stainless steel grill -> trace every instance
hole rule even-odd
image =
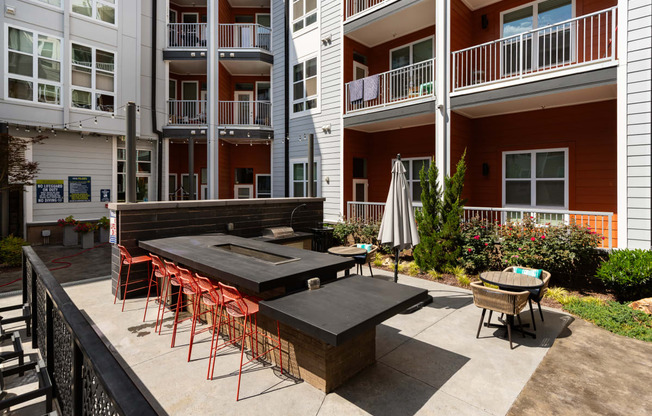
[[[263,237],[275,239],[279,238],[283,238],[290,237],[294,235],[294,231],[292,227],[272,227],[263,229],[262,234]]]

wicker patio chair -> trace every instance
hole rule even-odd
[[[533,329],[536,330],[536,326],[534,318],[533,308],[532,303],[533,300],[537,303],[540,316],[543,323],[544,317],[542,311],[540,303],[544,296],[547,291],[549,284],[551,275],[548,271],[542,270],[540,278],[543,280],[543,286],[539,288],[530,290],[530,295],[528,300],[532,321]],[[516,266],[512,266],[505,269],[504,272],[513,272],[516,267],[527,270],[538,270],[538,269]]]
[[[371,276],[373,278],[373,272],[371,266],[371,262],[375,257],[375,255],[378,250],[378,245],[372,245],[372,249],[365,254],[366,255],[352,256],[356,264],[356,271],[363,275],[363,265],[368,264]]]
[[[514,315],[518,319],[520,328],[523,335],[521,319],[519,314],[523,309],[527,303],[530,291],[514,292],[501,290],[484,286],[481,282],[473,282],[471,285],[474,302],[476,306],[483,309],[476,337],[478,338],[484,320],[486,309],[507,315],[506,326],[511,350],[512,348],[512,339],[511,335]]]

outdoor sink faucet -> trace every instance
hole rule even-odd
[[[291,214],[290,227],[291,228],[292,228],[293,218],[295,211],[300,208],[305,208],[307,205],[304,203],[294,208]]]

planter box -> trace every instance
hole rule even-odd
[[[78,244],[78,236],[76,232],[74,230],[74,226],[70,225],[66,225],[65,227],[64,225],[63,236],[63,245],[66,246],[74,246]]]
[[[107,228],[101,228],[99,229],[100,237],[99,242],[101,243],[105,243],[109,241],[110,234],[110,230]]]
[[[94,246],[94,232],[89,232],[81,234],[82,246],[82,248],[86,249],[91,248]]]

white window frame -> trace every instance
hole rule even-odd
[[[272,90],[271,79],[268,81],[255,81],[255,86],[254,84],[255,92],[254,90],[255,95],[254,99],[255,101],[264,102],[272,102]],[[258,85],[261,84],[265,84],[263,83],[269,84],[269,93],[270,99],[266,101],[262,101],[258,96]]]
[[[290,197],[294,197],[294,182],[303,182],[304,197],[307,196],[307,187],[308,177],[306,169],[306,165],[308,164],[308,158],[299,158],[295,159],[290,159],[290,166]],[[315,197],[321,197],[321,157],[315,157],[313,162],[317,165],[316,168],[316,174],[314,179],[316,183],[316,193]],[[293,168],[295,164],[301,164],[302,163],[304,167],[305,178],[301,181],[295,181],[293,176],[294,174],[294,170]]]
[[[168,99],[171,100],[177,100],[177,80],[175,79],[169,79],[168,88]],[[173,93],[174,98],[169,98],[171,94],[170,95],[169,87],[170,83],[174,83],[174,95]]]
[[[174,189],[169,189],[168,190],[168,200],[177,200],[177,196],[175,192],[177,189],[178,177],[177,173],[169,173],[168,171],[168,188],[169,188],[169,183],[170,177],[174,176]],[[174,199],[169,199],[171,194]]]
[[[430,165],[429,166],[433,164],[434,162],[431,156],[418,156],[420,157],[401,158],[401,162],[410,162],[406,174],[406,181],[407,179],[411,199],[414,206],[422,206],[420,199],[417,201],[414,200],[412,192],[413,184],[415,182],[420,182],[420,177],[414,178],[411,177],[412,173],[412,167],[413,161],[428,161]],[[391,163],[393,167],[397,159],[393,158]]]
[[[78,42],[70,42],[71,59],[70,62],[70,79],[69,83],[70,99],[69,101],[70,109],[76,111],[80,111],[104,113],[114,113],[117,107],[118,97],[117,93],[118,77],[117,71],[118,65],[118,56],[117,51],[113,51],[101,48],[99,48]],[[91,65],[91,88],[77,86],[72,84],[72,76],[74,63],[72,61],[73,55],[73,44],[92,49],[91,50],[91,56],[92,60]],[[114,59],[113,78],[113,91],[98,90],[96,86],[96,54],[98,50],[104,52],[113,54]],[[92,109],[86,109],[74,106],[72,100],[72,90],[77,90],[91,93],[91,97]],[[97,94],[109,95],[114,97],[113,111],[106,111],[97,109]]]
[[[142,162],[136,161],[136,168],[138,165],[138,163],[150,163],[150,172],[148,173],[139,172],[137,167],[136,178],[143,177],[148,177],[148,193],[147,195],[148,201],[152,201],[152,194],[153,184],[152,180],[154,173],[154,150],[150,148],[144,148],[138,147],[136,153],[136,159],[138,156],[138,151],[145,151],[150,152],[150,161],[146,162]],[[126,184],[126,147],[117,146],[116,149],[115,156],[116,164],[115,166],[116,178],[120,175],[124,175],[125,179],[124,183]],[[118,167],[119,162],[125,162],[125,172],[119,172]],[[120,150],[125,150],[125,159],[118,158],[118,154]],[[118,190],[117,186],[118,182],[116,179],[115,197],[115,201],[119,201],[118,196]],[[125,198],[126,196],[126,188],[125,190]]]
[[[365,72],[365,77],[369,76],[369,70],[368,66],[359,62],[355,61],[353,61],[353,80],[361,79],[359,78],[356,79],[356,69],[360,68],[361,69]],[[391,56],[390,54],[390,58],[391,60]]]
[[[504,15],[520,9],[522,9],[531,6],[533,7],[533,28],[530,30],[538,29],[538,7],[539,3],[545,2],[549,0],[537,0],[531,2],[514,7],[500,12],[500,38],[505,37],[503,33],[504,21]],[[576,0],[571,0],[571,11],[572,15],[571,18],[576,18]]]
[[[62,10],[65,0],[59,0],[60,4],[59,6],[54,5],[47,3],[46,4],[46,0],[24,0],[22,1],[27,1],[35,4],[50,8],[57,10]]]
[[[388,57],[389,61],[389,65],[390,71],[404,67],[401,67],[392,69],[392,52],[409,46],[410,59],[410,63],[406,66],[414,65],[413,59],[413,45],[427,40],[432,38],[432,43],[433,47],[432,54],[433,60],[435,57],[435,41],[434,34],[409,43],[404,44],[394,48],[390,49]],[[426,61],[421,61],[424,62]]]
[[[289,76],[291,92],[291,114],[290,118],[319,113],[320,109],[321,75],[319,54],[312,54],[302,58],[291,64],[289,69],[290,73]],[[305,96],[306,90],[305,85],[306,80],[305,75],[306,62],[312,59],[316,59],[316,66],[317,70],[316,75],[316,87],[317,95],[309,97]],[[303,64],[303,70],[304,78],[299,82],[303,82],[304,97],[297,100],[294,99],[294,67],[299,64]],[[313,99],[316,99],[316,106],[311,109],[306,109],[306,102]],[[304,110],[296,112],[294,110],[294,105],[299,103],[304,103]]]
[[[569,153],[568,148],[549,148],[547,149],[532,149],[512,151],[504,151],[502,154],[502,206],[509,208],[527,208],[535,210],[538,209],[560,209],[567,210],[569,203]],[[536,153],[548,153],[550,152],[564,152],[564,203],[563,207],[557,206],[536,205],[536,181],[552,180],[561,181],[561,178],[536,178]],[[529,181],[531,182],[530,197],[531,205],[518,205],[512,204],[508,205],[506,202],[506,181],[527,181],[529,178],[506,178],[506,156],[510,154],[530,154],[530,158],[531,168]]]
[[[295,19],[294,14],[294,7],[295,0],[286,0],[291,1],[290,8],[290,12],[291,16],[290,21],[290,30],[293,37],[298,36],[311,31],[318,28],[320,23],[320,6],[321,0],[316,0],[316,6],[315,10],[316,18],[315,22],[310,24],[311,25],[306,26],[305,21],[306,18],[305,7],[306,2],[304,1],[303,15],[299,18]],[[294,24],[303,19],[304,25],[301,29],[294,31]]]
[[[105,0],[91,0],[92,12],[92,16],[87,16],[73,11],[73,5],[71,0],[61,0],[66,1],[70,4],[70,13],[75,17],[96,22],[100,24],[106,25],[110,27],[118,27],[118,18],[119,14],[118,12],[119,0],[115,0],[115,4],[111,4],[111,3]],[[98,3],[102,5],[108,6],[114,8],[114,16],[115,20],[114,23],[106,22],[102,20],[97,17],[97,5]]]
[[[65,54],[64,42],[62,38],[42,32],[36,31],[18,26],[5,24],[4,31],[4,59],[5,63],[4,68],[4,92],[5,90],[4,98],[9,101],[25,103],[29,103],[51,107],[62,107],[64,102],[64,92],[63,81],[64,77],[63,73]],[[8,43],[9,37],[8,32],[10,27],[19,30],[32,33],[33,52],[29,55],[32,57],[32,77],[15,74],[9,74],[8,68],[9,64],[9,47]],[[38,51],[38,36],[40,35],[51,37],[58,40],[60,45],[60,56],[59,60],[48,58],[44,58],[52,61],[59,62],[59,74],[60,81],[56,82],[47,80],[41,80],[38,76],[38,62],[39,58]],[[32,83],[32,101],[9,97],[9,78]],[[53,86],[59,88],[59,104],[54,104],[38,101],[38,83]],[[11,51],[23,55],[27,55],[25,52],[17,51]]]
[[[256,174],[255,177],[255,193],[254,197],[259,199],[258,185],[260,176],[261,177],[269,177],[270,179],[270,189],[269,196],[265,198],[270,198],[272,197],[271,182],[271,175],[272,174],[268,173],[266,174]],[[265,196],[268,193],[264,193]]]
[[[364,193],[363,202],[368,202],[368,179],[358,178],[354,178],[352,181],[352,201],[356,201],[356,185],[361,184],[365,185],[364,186]]]
[[[194,175],[195,189],[195,198],[199,198],[199,191],[200,189],[199,184],[199,176],[196,172]],[[190,174],[186,173],[182,173],[180,176],[180,186],[183,186],[184,178],[188,178]],[[187,189],[183,188],[183,190],[189,193],[189,189]],[[183,193],[182,195],[182,200],[183,198]]]
[[[254,184],[234,184],[234,199],[253,199],[255,198],[254,191]],[[250,197],[248,198],[239,198],[238,195],[238,190],[241,189],[248,189]]]

